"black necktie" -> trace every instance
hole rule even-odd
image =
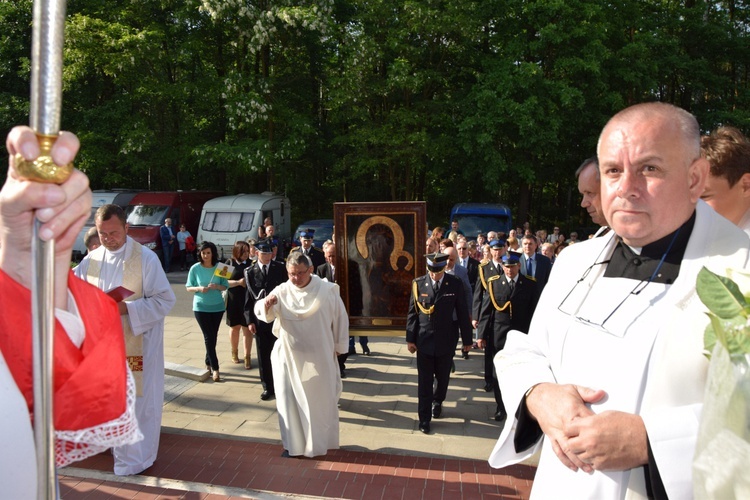
[[[509,279],[508,282],[510,288],[510,292],[512,293],[514,289],[514,285],[515,283],[513,279]]]
[[[264,279],[267,275],[267,267],[268,266],[264,265],[262,267],[262,273],[264,277]]]
[[[440,283],[439,281],[435,281],[433,287],[435,296],[438,292],[440,287]]]

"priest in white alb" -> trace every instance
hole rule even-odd
[[[709,364],[703,353],[703,333],[708,320],[696,291],[696,276],[703,266],[723,275],[727,268],[746,269],[750,244],[748,236],[700,200],[708,172],[708,163],[700,155],[700,127],[692,114],[666,103],[645,103],[625,109],[610,120],[601,133],[598,147],[602,208],[612,233],[567,248],[558,258],[534,314],[528,335],[513,330],[494,361],[509,419],[488,462],[497,469],[522,460],[542,449],[530,497],[603,499],[692,498],[692,464]]]
[[[125,214],[121,207],[112,204],[99,207],[95,216],[95,224],[101,240],[102,246],[89,253],[75,270],[76,275],[108,293],[121,287],[127,290],[116,297],[125,338],[127,360],[136,381],[136,413],[139,427],[145,439],[139,443],[114,448],[114,472],[118,475],[137,475],[154,463],[158,449],[162,415],[164,384],[164,349],[163,345],[164,319],[174,306],[176,299],[157,255],[127,236],[127,226]]]
[[[314,268],[309,258],[300,252],[293,252],[286,263],[289,280],[276,287],[265,300],[255,303],[254,312],[259,319],[266,322],[274,321],[273,332],[279,340],[274,345],[271,356],[281,437],[284,448],[283,456],[319,456],[339,447],[339,426],[338,401],[342,388],[337,355],[348,351],[348,316],[341,298],[338,285],[323,280],[313,273]]]

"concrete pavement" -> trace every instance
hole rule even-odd
[[[370,342],[371,356],[357,355],[349,357],[340,405],[340,441],[342,448],[393,453],[487,460],[501,430],[501,424],[491,420],[495,410],[494,398],[483,390],[483,351],[471,351],[469,360],[455,357],[456,372],[452,376],[442,419],[432,421],[432,435],[422,435],[417,428],[417,380],[415,356],[408,352],[403,337],[371,337]],[[275,401],[260,401],[262,389],[258,375],[256,349],[253,345],[252,370],[245,370],[243,365],[231,363],[228,327],[222,326],[217,347],[223,381],[217,383],[209,379],[204,382],[184,384],[178,394],[167,394],[162,425],[165,432],[192,432],[248,438],[275,443],[281,443]],[[186,272],[173,272],[168,275],[178,301],[165,323],[165,361],[201,372],[205,371],[203,338],[192,311],[192,295],[185,291]],[[185,382],[174,378],[167,386]]]

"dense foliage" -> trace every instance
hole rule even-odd
[[[651,100],[670,101],[695,113],[705,131],[728,123],[750,132],[750,91],[748,87],[750,7],[746,1],[579,0],[69,0],[66,33],[63,126],[79,135],[84,145],[77,165],[89,175],[93,188],[222,189],[230,193],[270,190],[287,193],[295,208],[295,218],[331,217],[333,201],[427,200],[430,222],[442,224],[455,201],[503,201],[513,208],[519,222],[529,220],[535,228],[559,224],[568,229],[589,224],[579,207],[573,172],[583,159],[593,154],[599,130],[610,115],[628,104]],[[27,121],[31,0],[0,0],[0,121],[4,130]]]

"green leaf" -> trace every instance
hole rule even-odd
[[[715,342],[720,342],[731,355],[750,353],[750,336],[747,331],[747,319],[742,316],[738,316],[728,319],[721,318],[709,312],[711,323],[707,328],[704,334],[704,344],[706,348],[712,350]],[[715,336],[714,344],[709,345],[710,340],[709,328],[712,329]]]
[[[704,355],[710,360],[717,341],[717,336],[712,323],[709,323],[706,327],[704,333]]]
[[[724,328],[723,329],[722,320],[714,314],[709,313],[708,315],[710,319],[710,327],[715,335],[714,346],[716,342],[720,342],[728,351],[729,349],[728,344]],[[713,350],[713,344],[712,347]]]
[[[728,319],[743,315],[747,304],[745,298],[736,284],[731,280],[725,277],[720,276],[703,267],[698,274],[696,284],[696,290],[701,300],[711,312],[721,318]]]

